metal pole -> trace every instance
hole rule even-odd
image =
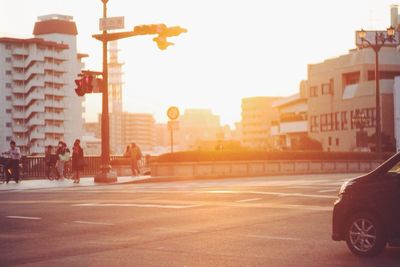
[[[171,126],[171,135],[170,133],[171,141],[171,153],[173,153],[173,130]]]
[[[381,154],[382,150],[381,145],[381,117],[380,96],[380,85],[379,64],[379,53],[380,47],[378,43],[378,35],[376,32],[375,37],[375,47],[373,47],[373,48],[375,52],[375,76],[376,98],[376,154],[377,152],[379,158],[381,158]]]
[[[102,94],[102,112],[101,119],[102,123],[101,126],[101,149],[102,147],[101,160],[100,173],[95,176],[95,182],[108,183],[117,181],[117,177],[115,173],[111,173],[110,156],[109,120],[108,95],[108,63],[107,46],[108,42],[107,37],[107,30],[103,30],[103,41],[102,39],[103,48],[102,53],[103,51],[103,80],[104,86]],[[103,18],[106,19],[107,17],[107,4],[108,0],[102,0],[103,4]]]
[[[104,38],[102,43],[103,47],[103,74],[104,90],[102,94],[102,136],[102,165],[101,170],[105,171],[110,169],[110,161],[109,157],[110,153],[109,148],[109,121],[108,98],[108,66],[107,43],[107,37],[106,39],[107,31],[104,29],[103,34]],[[102,0],[103,4],[103,18],[107,18],[107,0]]]

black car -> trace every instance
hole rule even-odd
[[[344,183],[339,192],[338,199],[335,201],[333,213],[332,239],[336,241],[345,240],[350,250],[354,253],[361,256],[374,256],[380,253],[388,243],[391,246],[400,246],[400,151],[373,171],[365,175],[350,180]]]

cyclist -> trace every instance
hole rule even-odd
[[[20,178],[19,173],[19,165],[21,157],[21,153],[19,149],[16,145],[15,141],[11,141],[10,144],[10,149],[6,152],[2,153],[9,157],[9,159],[5,166],[6,182],[8,183],[10,179],[10,175],[11,173],[13,177],[16,182],[17,183],[18,183]]]

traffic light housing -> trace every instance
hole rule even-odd
[[[157,44],[159,49],[164,50],[170,46],[175,44],[167,41],[167,37],[172,37],[180,35],[182,33],[186,32],[188,31],[184,28],[179,27],[181,26],[176,26],[174,27],[165,27],[161,29],[162,30],[157,33],[159,34],[158,37],[153,38],[153,42],[154,40]]]
[[[84,73],[79,75],[81,78],[75,80],[75,84],[77,85],[75,91],[78,96],[83,96],[87,93],[99,93],[103,92],[104,88],[103,79],[99,78],[96,77],[96,74],[93,74],[89,72]]]
[[[164,50],[167,48],[169,48],[167,47],[174,44],[172,43],[167,41],[166,38],[166,37],[158,35],[160,36],[153,38],[153,42],[154,41],[156,42],[159,49]]]
[[[164,29],[160,34],[166,37],[171,37],[180,35],[182,33],[186,33],[188,29],[182,28],[179,26],[175,26],[173,27],[169,27]]]
[[[77,88],[75,88],[75,91],[78,96],[84,96],[85,92],[85,90],[83,86],[83,78],[80,78],[75,80],[75,85],[76,83]]]
[[[90,75],[85,75],[83,78],[83,86],[85,93],[92,93],[93,91],[93,76],[89,74]]]

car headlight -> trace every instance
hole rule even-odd
[[[350,181],[347,181],[343,183],[339,191],[339,196],[343,195],[343,194],[347,187],[350,183]]]

